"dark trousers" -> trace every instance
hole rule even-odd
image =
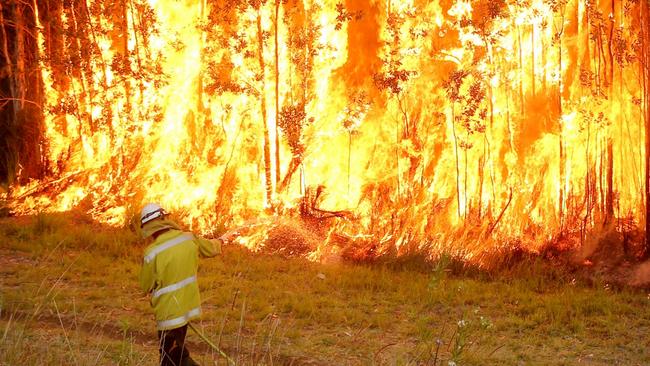
[[[160,366],[181,366],[184,359],[190,356],[189,351],[185,345],[184,342],[187,331],[187,325],[182,326],[182,327],[170,330],[158,331],[160,359]]]

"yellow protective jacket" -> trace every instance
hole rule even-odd
[[[146,248],[142,267],[139,279],[141,289],[146,293],[151,293],[151,304],[154,310],[158,330],[165,330],[178,328],[199,317],[201,312],[199,289],[197,279],[198,257],[212,257],[221,253],[221,246],[219,242],[213,242],[175,229],[171,229],[157,237],[153,244]]]

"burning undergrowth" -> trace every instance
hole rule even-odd
[[[287,257],[302,257],[307,256],[312,253],[325,241],[325,237],[320,233],[316,227],[302,220],[288,217],[278,217],[265,220],[260,224],[256,224],[256,227],[245,227],[238,230],[239,237],[238,242],[242,242],[250,249],[254,251],[270,254],[275,254]]]
[[[345,211],[326,209],[327,193],[324,186],[307,187],[305,194],[290,205],[278,205],[271,211],[239,223],[225,219],[219,225],[221,229],[208,231],[198,230],[209,236],[229,229],[237,232],[236,242],[255,252],[291,257],[305,257],[311,260],[328,263],[346,262],[416,268],[428,271],[446,261],[445,267],[451,272],[461,274],[495,274],[512,272],[540,260],[553,269],[590,280],[597,277],[617,284],[647,286],[650,281],[648,264],[639,264],[643,254],[643,232],[632,218],[614,220],[608,225],[590,229],[584,226],[580,216],[560,234],[549,236],[543,225],[530,225],[522,235],[513,236],[507,224],[501,220],[508,204],[497,211],[485,210],[480,214],[475,210],[471,210],[466,225],[454,226],[446,213],[453,201],[449,199],[427,199],[422,187],[412,186],[398,200],[392,193],[389,184],[378,182],[366,186],[358,205]],[[94,206],[91,200],[87,199],[80,202],[72,212],[77,216],[92,221]],[[34,188],[38,195],[58,190],[56,183]],[[192,213],[185,210],[178,210],[174,215],[182,223]],[[28,191],[19,200],[32,199]],[[137,216],[135,207],[131,213]]]
[[[533,244],[525,242],[539,237],[501,239],[491,231],[492,225],[476,225],[452,230],[440,219],[437,224],[433,215],[424,236],[419,236],[416,230],[405,229],[422,220],[416,215],[411,217],[412,222],[407,220],[408,215],[394,208],[397,215],[387,215],[397,221],[392,225],[364,226],[365,216],[356,215],[349,211],[329,211],[320,207],[324,197],[324,191],[322,187],[308,190],[309,194],[294,206],[285,209],[281,215],[262,216],[238,226],[222,228],[206,235],[211,236],[229,229],[236,233],[235,242],[254,252],[285,257],[301,257],[327,264],[348,263],[377,265],[395,269],[405,268],[434,273],[442,271],[453,275],[489,278],[516,276],[542,276],[560,282],[580,281],[609,286],[629,286],[650,288],[650,264],[643,261],[644,248],[643,233],[632,220],[618,220],[598,229],[585,232],[575,229],[536,245],[537,250],[531,250]],[[66,220],[87,225],[102,225],[94,220],[86,208],[80,206],[67,213],[56,214],[56,221],[64,224]],[[34,229],[39,232],[40,223],[48,218],[48,214],[37,214]],[[376,220],[386,217],[385,211],[375,211]],[[182,222],[182,212],[176,212],[173,216]]]
[[[298,256],[325,263],[337,263],[342,262],[381,265],[397,268],[419,269],[428,272],[442,265],[446,271],[460,275],[505,276],[526,274],[532,264],[540,263],[544,271],[550,271],[558,281],[570,282],[577,279],[591,283],[598,281],[615,286],[650,286],[650,265],[642,262],[644,251],[644,234],[633,221],[621,219],[588,231],[580,230],[578,225],[560,235],[554,236],[534,246],[525,240],[541,240],[532,229],[529,236],[516,239],[495,235],[495,224],[476,225],[450,230],[447,223],[435,216],[430,216],[428,221],[417,214],[408,215],[396,207],[391,210],[375,211],[369,217],[378,220],[390,217],[396,221],[391,224],[363,226],[367,216],[358,216],[349,211],[332,212],[317,207],[323,199],[323,188],[316,189],[295,208],[287,211],[283,215],[261,219],[237,229],[238,242],[257,252],[291,257]],[[386,206],[386,201],[374,201],[376,206]],[[416,225],[424,225],[427,229],[419,233]],[[404,205],[400,209],[409,211],[412,206]]]

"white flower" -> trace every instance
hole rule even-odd
[[[485,329],[491,328],[492,327],[492,323],[491,322],[488,318],[484,318],[482,315],[480,318],[480,322],[481,326]]]
[[[448,361],[448,364],[446,365],[451,366],[457,366],[457,364],[453,361]]]
[[[466,326],[466,321],[464,320],[460,320],[457,322],[458,326],[458,327],[462,327]]]

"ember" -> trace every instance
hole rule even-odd
[[[236,226],[260,217],[292,216],[292,225],[269,225],[249,231],[239,242],[255,249],[267,243],[276,249],[319,256],[327,245],[354,252],[353,257],[422,251],[433,257],[445,252],[483,265],[490,254],[517,247],[533,252],[560,238],[574,246],[585,242],[592,231],[637,231],[646,221],[650,153],[650,18],[647,1],[559,0],[402,1],[302,0],[264,1],[90,0],[8,1],[0,5],[2,67],[0,71],[0,112],[3,130],[0,176],[10,188],[0,196],[15,215],[81,208],[101,222],[124,226],[143,202],[159,202],[173,211],[192,229],[209,234],[215,227]],[[318,221],[318,234],[307,235],[314,220]],[[283,249],[280,238],[292,246]]]

